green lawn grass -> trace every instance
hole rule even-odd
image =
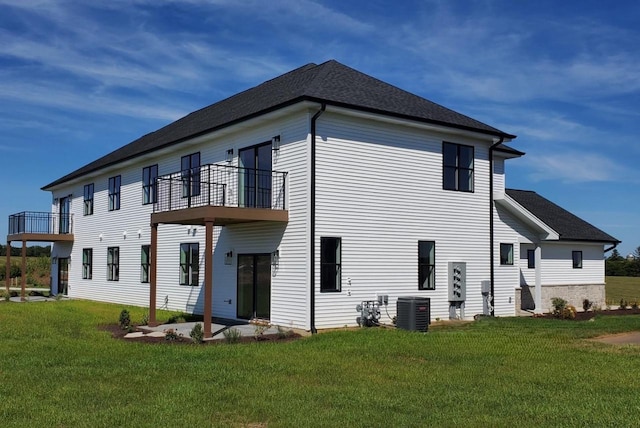
[[[163,426],[417,426],[510,426],[631,426],[638,422],[637,374],[640,363],[640,349],[630,346],[613,346],[582,340],[593,336],[640,329],[640,316],[600,317],[591,323],[527,318],[484,319],[458,327],[435,326],[426,334],[379,328],[329,332],[288,343],[258,343],[211,346],[131,343],[113,339],[97,326],[116,322],[122,306],[82,301],[19,304],[0,302],[0,418],[3,427],[24,426],[158,427]],[[133,321],[141,319],[143,308],[129,308]]]
[[[608,276],[606,278],[606,297],[607,301],[611,301],[618,306],[620,299],[624,299],[628,302],[640,302],[640,277],[630,277]]]

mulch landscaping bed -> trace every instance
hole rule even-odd
[[[597,316],[617,316],[632,315],[636,315],[640,314],[640,308],[633,309],[629,308],[627,309],[613,309],[609,310],[581,312],[577,312],[575,317],[572,321],[582,321],[589,320]],[[535,315],[536,318],[557,318],[554,314],[550,313],[545,313],[547,314]]]
[[[100,326],[100,330],[109,332],[113,338],[130,342],[154,344],[159,344],[164,343],[168,344],[185,345],[194,344],[190,337],[186,336],[182,336],[172,340],[167,340],[163,337],[150,337],[147,335],[134,338],[125,338],[129,331],[121,329],[118,323]],[[263,335],[258,339],[252,336],[244,336],[240,338],[234,343],[279,342],[283,343],[299,339],[302,337],[299,333],[289,332],[286,337],[282,337],[277,334],[268,334]],[[205,340],[202,345],[211,345],[230,344],[224,339],[218,340]],[[143,331],[136,328],[134,331]]]

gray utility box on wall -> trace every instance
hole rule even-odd
[[[397,300],[397,319],[396,326],[399,328],[412,331],[418,331],[427,332],[430,321],[430,298],[422,297],[399,297]]]

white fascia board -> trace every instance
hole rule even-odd
[[[554,241],[559,240],[560,235],[549,226],[505,193],[500,199],[495,199],[495,203],[507,210],[526,225],[530,227],[535,231],[538,232],[541,240]]]

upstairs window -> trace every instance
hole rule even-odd
[[[341,238],[333,237],[321,237],[321,275],[320,288],[321,292],[341,292]]]
[[[107,281],[119,281],[119,247],[109,247],[107,257]]]
[[[513,244],[500,243],[500,264],[503,265],[513,265],[514,256],[513,245]]]
[[[470,192],[474,192],[474,147],[470,146],[444,142],[443,145],[443,189],[448,190]]]
[[[181,157],[182,193],[182,197],[186,198],[200,195],[200,153],[199,152]]]
[[[82,272],[82,279],[92,279],[92,261],[93,257],[92,256],[93,250],[90,248],[83,249]]]
[[[158,175],[158,164],[143,168],[142,180],[143,186],[143,205],[150,204],[157,202],[157,186],[156,182]]]
[[[199,243],[182,243],[180,246],[180,285],[199,286]]]
[[[435,241],[418,241],[418,279],[419,277],[418,289],[423,290],[435,290]]]
[[[573,268],[576,269],[582,269],[583,265],[583,255],[582,251],[573,251],[572,254]]]
[[[84,216],[92,215],[94,211],[94,184],[92,183],[84,186]]]
[[[121,176],[119,175],[114,177],[109,178],[108,188],[109,194],[108,192],[109,204],[109,211],[120,210],[120,202],[121,180]]]

